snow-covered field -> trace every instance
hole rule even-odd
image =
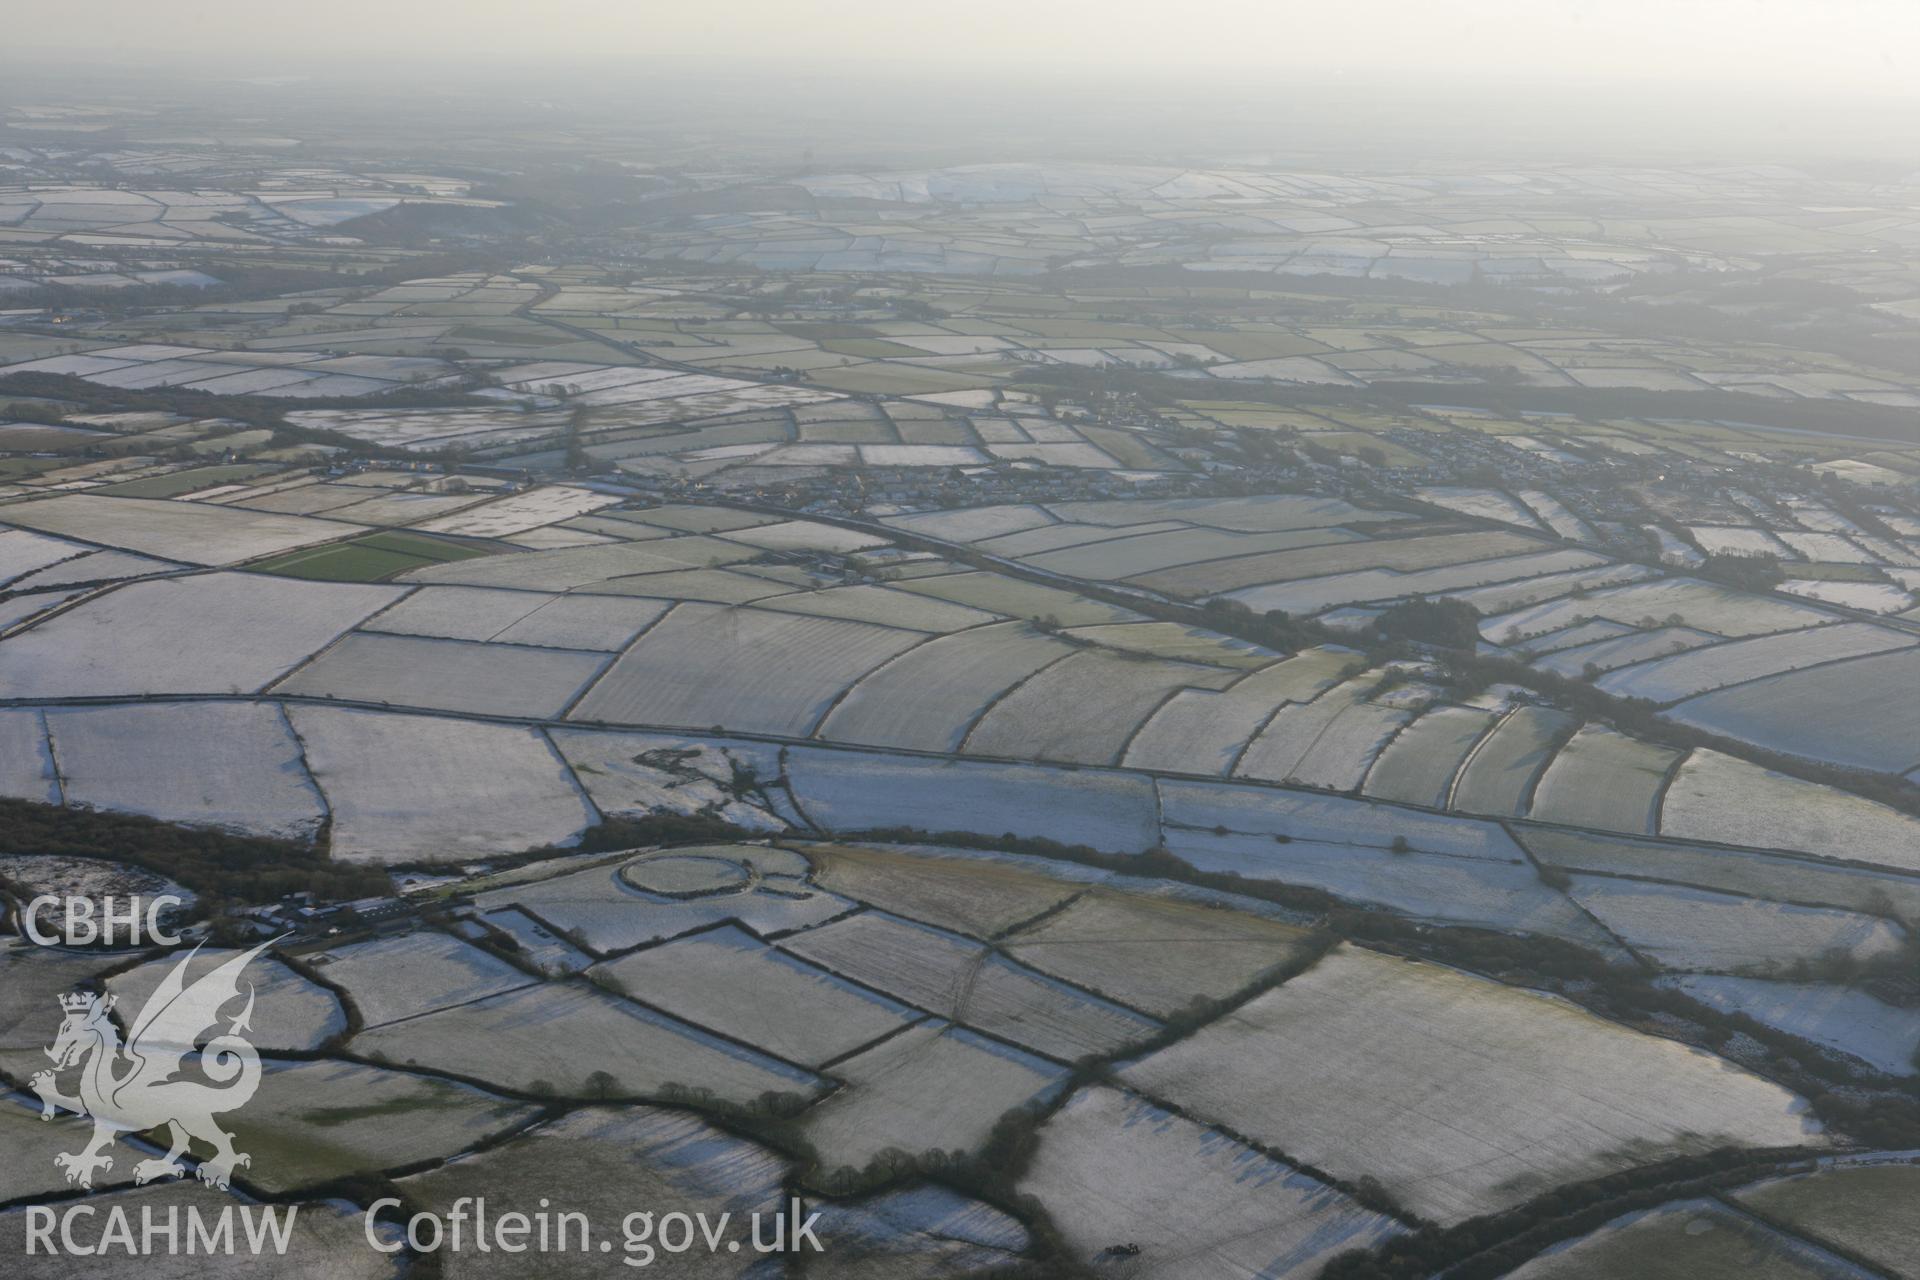
[[[1383,748],[1414,715],[1415,711],[1365,701],[1341,711],[1296,762],[1290,776],[1306,786],[1344,792],[1358,788]]]
[[[1520,831],[1529,849],[1543,865],[1682,884],[1750,897],[1839,907],[1868,914],[1885,911],[1910,926],[1920,923],[1920,881],[1907,877],[1795,856],[1662,840],[1656,841],[1531,825]]]
[[[7,504],[3,523],[178,562],[206,566],[228,565],[353,535],[362,529],[352,524],[207,504],[83,494],[69,494]]]
[[[1246,785],[1167,780],[1158,783],[1163,817],[1169,829],[1186,828],[1199,832],[1223,827],[1232,833],[1287,836],[1293,839],[1391,850],[1401,840],[1411,850],[1514,863],[1525,861],[1522,851],[1497,824],[1468,818],[1438,815],[1343,797]]]
[[[784,1182],[789,1163],[773,1151],[682,1111],[638,1105],[581,1108],[523,1131],[502,1144],[396,1180],[404,1196],[421,1210],[445,1216],[459,1202],[485,1197],[490,1212],[509,1212],[508,1206],[534,1206],[547,1197],[555,1210],[582,1213],[610,1236],[638,1206],[655,1206],[653,1213],[706,1213],[711,1221],[759,1213],[768,1221],[786,1207]],[[624,1251],[600,1258],[575,1251],[568,1254],[567,1275],[600,1278],[641,1270],[623,1263]],[[454,1269],[460,1274],[494,1275],[521,1269],[525,1258],[472,1252]],[[704,1279],[737,1276],[751,1263],[699,1257],[700,1266],[672,1268]],[[661,1253],[656,1262],[694,1263],[696,1256]]]
[[[757,603],[765,609],[844,619],[931,633],[957,632],[999,621],[997,614],[879,585],[859,584],[846,586],[802,590],[763,599]]]
[[[1586,679],[1591,671],[1612,672],[1622,668],[1637,670],[1659,666],[1661,661],[1707,646],[1722,644],[1720,637],[1684,626],[1660,626],[1645,630],[1633,630],[1569,647],[1555,648],[1532,661],[1536,668],[1569,678]],[[1597,627],[1620,628],[1620,624],[1604,621],[1579,624],[1523,647],[1536,650],[1557,637]]]
[[[1509,634],[1521,638],[1543,635],[1596,617],[1635,627],[1658,626],[1677,615],[1680,624],[1725,637],[1736,638],[1804,628],[1832,621],[1832,615],[1815,607],[1737,591],[1698,579],[1664,578],[1569,597],[1483,619],[1480,633],[1495,643],[1506,643]]]
[[[667,610],[666,602],[628,597],[565,595],[484,588],[424,587],[369,620],[361,629],[375,632],[583,650],[618,651]]]
[[[834,1242],[835,1269],[849,1280],[940,1280],[944,1277],[986,1275],[1001,1271],[1017,1274],[1030,1243],[1029,1233],[1015,1216],[932,1182],[852,1201],[807,1201],[808,1209],[821,1212],[819,1235]]]
[[[1045,508],[1034,505],[1008,505],[935,512],[888,518],[887,524],[914,533],[947,541],[974,542],[1055,523],[1055,518]]]
[[[105,706],[49,708],[44,715],[68,802],[151,816],[167,821],[310,841],[327,813],[323,798],[308,774],[299,743],[278,704],[263,702],[154,702]]]
[[[305,961],[328,983],[343,990],[359,1012],[363,1028],[373,1028],[532,984],[536,979],[489,952],[434,929],[421,929],[334,948],[307,956]]]
[[[809,886],[804,877],[806,859],[791,851],[750,846],[702,846],[692,849],[680,848],[665,856],[678,858],[691,854],[740,864],[739,890],[706,897],[676,898],[640,890],[625,873],[628,863],[619,861],[476,894],[476,902],[483,911],[519,909],[597,954],[611,954],[731,920],[760,935],[811,926],[853,910],[856,902]]]
[[[845,689],[876,667],[926,639],[923,635],[867,624],[754,609],[685,602],[675,607],[619,658],[569,715],[576,720],[701,729],[718,728],[806,737]]]
[[[1118,606],[1094,600],[1062,589],[982,571],[947,574],[899,582],[898,589],[965,604],[995,613],[1032,620],[1049,618],[1066,627],[1138,620],[1139,615]]]
[[[1042,669],[997,700],[966,737],[964,750],[970,754],[1084,764],[1117,764],[1133,733],[1171,693],[1184,688],[1222,688],[1231,683],[1235,674],[1217,668],[1118,655],[1106,650],[1085,650]]]
[[[513,726],[367,710],[298,706],[290,710],[291,723],[305,746],[311,773],[327,798],[332,815],[331,848],[335,858],[373,863],[459,861],[572,841],[596,818],[577,784],[548,741],[535,730]]]
[[[819,736],[828,740],[863,745],[945,752],[957,750],[972,725],[994,699],[1041,668],[1075,652],[1067,643],[1036,631],[1019,621],[971,629],[927,642],[878,667],[848,690],[821,724]]]
[[[769,1091],[811,1096],[824,1086],[816,1076],[591,987],[571,982],[529,987],[359,1034],[352,1043],[355,1051],[398,1066],[414,1065],[499,1085],[520,1093],[547,1092],[589,1100],[603,1092],[597,1073],[611,1077],[610,1096],[658,1096],[670,1086],[708,1090],[716,1098],[744,1104]]]
[[[1366,846],[1293,839],[1281,844],[1266,836],[1171,830],[1166,839],[1168,849],[1197,870],[1320,889],[1347,901],[1381,906],[1415,918],[1477,927],[1560,936],[1604,952],[1615,949],[1610,939],[1560,894],[1542,883],[1532,868],[1521,863],[1416,852],[1399,853]]]
[[[934,1020],[918,1024],[834,1066],[834,1075],[847,1084],[804,1114],[801,1134],[818,1150],[824,1167],[861,1166],[889,1147],[908,1152],[973,1150],[983,1143],[1002,1114],[1042,1101],[1065,1081],[1068,1069],[951,1025]]]
[[[1575,721],[1564,712],[1542,706],[1521,706],[1507,714],[1467,757],[1455,781],[1451,799],[1452,806],[1463,811],[1500,816],[1519,816],[1527,811],[1536,782],[1563,741],[1574,731]]]
[[[1155,1034],[1159,1024],[1006,960],[970,938],[868,910],[782,940],[779,947],[834,973],[883,991],[922,1010],[1018,1044],[1059,1061],[1070,1062],[1089,1055],[1112,1055]]]
[[[1773,676],[1689,699],[1664,714],[1684,724],[1805,758],[1879,771],[1905,773],[1920,763],[1920,746],[1911,727],[1920,719],[1920,651],[1909,648]]]
[[[1710,840],[1759,848],[1790,849],[1823,857],[1872,863],[1907,871],[1920,871],[1920,819],[1856,795],[1763,768],[1720,752],[1700,747],[1681,766],[1667,792],[1660,817],[1660,834],[1674,838]]]
[[[61,796],[61,786],[47,739],[41,710],[31,707],[0,708],[0,795],[44,803],[59,803]]]
[[[607,815],[642,816],[656,812],[691,814],[710,810],[731,823],[751,831],[776,831],[786,828],[790,805],[779,785],[780,767],[778,747],[744,740],[710,740],[673,735],[553,728],[547,734],[599,811]],[[766,788],[758,791],[742,789],[747,777]]]
[[[1726,976],[1688,974],[1661,980],[1695,999],[1725,1013],[1739,1013],[1798,1037],[1848,1053],[1887,1073],[1904,1076],[1917,1074],[1916,1053],[1920,1051],[1920,1012],[1887,1004],[1867,993],[1831,985],[1781,982]]]
[[[0,529],[0,585],[4,585],[70,559],[86,554],[90,549],[87,545],[21,529]]]
[[[829,831],[850,832],[908,826],[931,832],[966,831],[986,835],[1013,834],[1087,845],[1110,852],[1131,853],[1151,848],[1159,836],[1152,781],[1142,775],[1092,770],[1064,770],[968,761],[951,761],[798,747],[788,753],[787,774],[796,802],[811,820]]]
[[[545,485],[520,493],[507,495],[477,506],[418,525],[423,531],[465,536],[498,538],[520,533],[616,504],[620,499],[616,496],[563,485]]]
[[[787,1061],[816,1067],[903,1028],[919,1016],[915,1011],[777,950],[737,927],[722,927],[633,952],[593,970],[633,997],[692,1023],[752,1045]]]
[[[1653,835],[1657,825],[1662,794],[1673,766],[1683,753],[1679,750],[1637,740],[1595,722],[1583,726],[1559,751],[1536,783],[1530,815],[1535,820]]]
[[[1860,961],[1889,958],[1899,951],[1906,937],[1903,930],[1877,917],[1829,908],[1806,907],[1674,886],[1579,876],[1568,891],[1571,897],[1629,946],[1669,968],[1724,973],[1770,973],[1837,954]]]
[[[1205,897],[1094,890],[1001,942],[1004,950],[1029,966],[1160,1018],[1170,1016],[1200,998],[1226,999],[1270,971],[1297,962],[1313,945],[1305,928],[1241,911],[1224,910]]]
[[[274,692],[288,696],[531,719],[556,719],[610,662],[605,653],[374,633],[358,633],[345,637],[275,686]]]
[[[1175,692],[1143,723],[1130,741],[1123,762],[1129,767],[1228,776],[1250,740],[1284,702],[1308,702],[1336,685],[1344,674],[1365,662],[1358,654],[1343,649],[1316,647],[1252,672],[1223,690],[1183,689]]]
[[[338,1060],[268,1061],[251,1104],[221,1121],[233,1132],[237,1149],[256,1156],[243,1175],[247,1182],[269,1191],[288,1191],[376,1171],[403,1168],[447,1157],[532,1120],[537,1109],[448,1080]]]
[[[1183,623],[1154,621],[1073,628],[1065,633],[1078,640],[1091,641],[1119,651],[1162,659],[1199,663],[1250,671],[1268,667],[1287,656],[1279,651]]]
[[[1119,1090],[1095,1085],[1079,1091],[1041,1127],[1039,1144],[1018,1186],[1039,1199],[1079,1260],[1093,1268],[1109,1262],[1104,1249],[1119,1240],[1139,1244],[1141,1253],[1125,1262],[1125,1276],[1139,1280],[1184,1280],[1197,1276],[1244,1277],[1308,1275],[1340,1252],[1373,1247],[1400,1233],[1399,1225],[1311,1177],[1201,1125]]]
[[[1501,490],[1481,488],[1434,486],[1418,490],[1417,495],[1421,500],[1466,515],[1537,529],[1542,526],[1534,513],[1523,503]]]
[[[258,1049],[313,1052],[348,1029],[348,1020],[336,995],[270,958],[261,957],[249,965],[245,979],[254,985],[258,997],[249,1039]],[[129,1009],[141,1008],[180,959],[171,954],[116,974],[107,980],[108,989]],[[187,979],[191,982],[238,953],[230,949],[202,948],[188,963]]]
[[[233,573],[217,573],[135,583],[117,588],[0,642],[0,697],[29,698],[251,693],[281,676],[401,593],[386,586],[301,581]]]
[[[1864,623],[1839,624],[1730,642],[1610,671],[1596,682],[1601,689],[1618,696],[1670,703],[1716,689],[1817,664],[1905,648],[1920,642],[1910,634]]]
[[[1307,972],[1241,1007],[1236,1014],[1120,1071],[1123,1082],[1204,1122],[1214,1122],[1347,1180],[1371,1175],[1408,1209],[1444,1224],[1514,1205],[1559,1185],[1658,1158],[1733,1146],[1817,1145],[1823,1139],[1803,1100],[1774,1084],[1676,1042],[1626,1031],[1563,1002],[1448,969],[1341,947]]]
[[[1407,571],[1372,569],[1231,591],[1231,597],[1258,611],[1278,608],[1290,613],[1311,614],[1338,606],[1398,599],[1418,594],[1450,596],[1495,583],[1516,583],[1596,566],[1600,559],[1587,552],[1568,550],[1550,550]]]
[[[1365,705],[1379,684],[1383,674],[1377,670],[1360,673],[1307,701],[1281,706],[1247,744],[1234,769],[1235,776],[1277,782],[1298,779],[1303,761],[1343,714]]]
[[[1429,711],[1405,727],[1380,754],[1365,778],[1364,789],[1368,796],[1437,808],[1446,807],[1456,773],[1474,747],[1497,721],[1493,712],[1461,706],[1445,706]]]
[[[1765,529],[1694,525],[1687,530],[1704,552],[1710,555],[1757,556],[1771,556],[1782,559],[1797,558],[1793,551]]]

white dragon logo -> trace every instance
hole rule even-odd
[[[124,1048],[109,1014],[116,997],[77,993],[59,997],[65,1018],[53,1046],[45,1051],[56,1067],[36,1073],[28,1083],[41,1100],[43,1121],[62,1108],[94,1120],[94,1132],[84,1151],[54,1157],[69,1183],[90,1189],[96,1171],[110,1170],[114,1161],[106,1152],[119,1134],[170,1128],[172,1148],[160,1159],[143,1160],[134,1167],[136,1185],[186,1172],[179,1160],[194,1139],[213,1149],[214,1157],[199,1164],[198,1178],[214,1187],[227,1188],[235,1167],[251,1165],[251,1157],[235,1150],[232,1137],[215,1122],[215,1113],[237,1110],[253,1097],[261,1078],[258,1051],[239,1034],[248,1028],[255,998],[248,983],[246,1008],[219,1034],[195,1048],[202,1034],[217,1029],[222,1008],[241,995],[239,975],[270,941],[231,958],[189,985],[185,973],[199,947],[181,958],[166,975],[135,1018]],[[55,1074],[84,1062],[76,1098],[60,1093]],[[201,1079],[179,1078],[189,1057],[197,1057]]]

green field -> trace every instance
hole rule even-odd
[[[0,480],[10,480],[33,476],[69,464],[71,460],[64,458],[0,457]]]
[[[381,582],[424,565],[456,561],[494,553],[493,548],[472,542],[401,531],[389,531],[315,548],[299,550],[251,565],[253,571],[306,579],[348,582]]]
[[[101,487],[97,492],[113,496],[136,498],[169,498],[247,479],[276,470],[273,465],[253,464],[233,464],[195,468]]]

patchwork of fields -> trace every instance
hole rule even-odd
[[[1566,1178],[1722,1146],[1822,1148],[1830,1141],[1792,1092],[1727,1062],[1516,987],[1332,941],[1300,913],[1243,897],[1032,857],[941,848],[799,841],[554,858],[449,893],[451,933],[417,926],[352,940],[299,942],[270,981],[280,999],[262,1040],[304,1054],[269,1062],[255,1118],[241,1122],[237,1140],[262,1158],[238,1180],[281,1196],[386,1169],[435,1203],[509,1170],[526,1179],[560,1159],[604,1171],[595,1197],[646,1188],[751,1201],[780,1187],[790,1157],[658,1103],[777,1108],[807,1137],[813,1177],[829,1185],[892,1153],[980,1151],[1010,1121],[1035,1125],[1036,1149],[1021,1178],[1075,1248],[1092,1254],[1137,1196],[1156,1206],[1135,1229],[1168,1277],[1192,1251],[1310,1261],[1528,1197]],[[501,943],[519,918],[574,941],[593,966],[571,975],[536,974]],[[12,949],[0,952],[0,1014],[69,972]],[[1374,1120],[1411,1071],[1429,1080],[1431,1099],[1387,1137]],[[1195,1230],[1178,1204],[1220,1195],[1241,1206]],[[1111,1083],[1066,1089],[1074,1063],[1115,1062]],[[1021,1252],[1025,1237],[1004,1227],[966,1247]],[[159,979],[151,964],[112,980],[127,994]],[[1352,1197],[1359,1179],[1391,1198],[1391,1208]],[[1163,1018],[1206,1011],[1169,1041]],[[1274,1087],[1315,1106],[1272,1107]],[[1303,811],[1303,831],[1338,818]],[[1571,1094],[1587,1099],[1579,1116],[1557,1104]],[[1432,1044],[1458,1048],[1436,1068]],[[1594,1051],[1560,1053],[1570,1038]]]
[[[838,86],[807,86],[758,129],[747,94],[705,124],[677,79],[623,87],[672,108],[597,111],[483,69],[442,97],[378,68],[347,86],[233,72],[169,93],[35,74],[0,87],[0,802],[0,907],[40,892],[180,897],[215,929],[191,974],[275,936],[251,970],[260,1094],[227,1123],[250,1154],[232,1186],[135,1185],[144,1139],[81,1190],[52,1161],[86,1142],[80,1118],[41,1121],[31,1093],[58,996],[87,983],[135,1010],[170,960],[0,944],[0,1243],[22,1276],[237,1274],[216,1258],[28,1257],[25,1206],[301,1208],[295,1248],[328,1280],[631,1275],[619,1248],[553,1257],[368,1249],[358,1211],[379,1194],[445,1216],[484,1196],[489,1218],[550,1198],[609,1232],[636,1210],[718,1214],[817,1213],[822,1257],[660,1256],[659,1270],[719,1280],[1292,1280],[1514,1275],[1531,1280],[1913,1280],[1920,903],[1920,376],[1920,187],[1898,165],[1585,161],[1576,137],[1539,163],[1504,142],[1499,166],[1420,136],[1332,172],[1273,157],[1254,110],[1190,148],[1179,103],[1118,136],[1010,110],[1016,87],[969,82],[990,123],[931,117],[931,80],[900,109],[835,119]],[[1298,155],[1336,156],[1387,100],[1351,112],[1333,94],[1286,130]]]
[[[1285,579],[1330,554],[1410,565],[1477,555],[1507,562],[1521,534],[1456,531],[1337,500],[1294,496],[1028,504],[896,517],[901,534],[969,543],[1057,586],[924,556],[906,577],[886,539],[832,524],[708,506],[611,507],[616,498],[580,487],[461,492],[462,509],[384,533],[350,518],[373,500],[412,493],[400,472],[293,484],[270,473],[190,502],[65,493],[0,506],[21,614],[0,643],[0,680],[23,765],[8,792],[299,839],[325,824],[334,856],[377,862],[449,861],[573,840],[605,815],[715,812],[755,830],[916,828],[1017,834],[1132,853],[1163,843],[1202,870],[1272,879],[1433,918],[1553,933],[1603,947],[1635,946],[1633,928],[1607,938],[1501,834],[1466,857],[1423,810],[1652,838],[1715,840],[1892,872],[1913,871],[1914,819],[1872,802],[1708,751],[1658,746],[1510,693],[1452,702],[1421,673],[1378,669],[1339,644],[1283,653],[1074,592],[1082,578],[1126,584],[1220,564],[1231,579]],[[1891,627],[1833,620],[1614,669],[1620,691],[1662,689],[1689,715],[1704,682],[1733,680],[1732,692],[1854,665],[1903,660],[1911,640]],[[1681,578],[1568,596],[1583,612],[1622,593],[1662,586],[1666,605],[1699,599],[1695,630],[1753,631],[1767,612],[1807,610]],[[1223,779],[1267,813],[1247,821],[1184,816],[1154,802],[1155,776]],[[133,559],[126,576],[80,589],[33,581],[50,567],[114,553]],[[379,536],[420,539],[372,583],[353,561],[311,559]],[[1341,829],[1323,836],[1296,824],[1298,787],[1351,794]],[[1804,954],[1782,940],[1731,967],[1766,969]],[[329,486],[344,491],[345,506],[286,503]],[[1287,835],[1286,847],[1262,849],[1240,832]]]
[[[292,939],[259,968],[262,1103],[239,1137],[262,1157],[236,1186],[312,1207],[378,1177],[428,1206],[566,1171],[596,1208],[654,1202],[750,1209],[798,1191],[831,1227],[847,1277],[1037,1275],[1041,1255],[1140,1278],[1308,1276],[1344,1251],[1409,1249],[1483,1215],[1544,1213],[1568,1187],[1667,1178],[1671,1162],[1742,1151],[1781,1177],[1653,1207],[1541,1248],[1513,1274],[1862,1276],[1903,1264],[1881,1219],[1910,1187],[1850,1154],[1914,1073],[1920,826],[1899,779],[1919,780],[1920,531],[1913,449],[1749,424],[1406,403],[1371,386],[1718,393],[1890,408],[1920,402],[1901,377],[1816,353],[1644,340],[1437,310],[1401,319],[1342,302],[1313,324],[1254,318],[1264,293],[1241,277],[1612,282],[1711,257],[1728,228],[1606,229],[1547,254],[1529,225],[1371,230],[1280,211],[1327,193],[1223,171],[1050,173],[1004,168],[796,178],[822,209],[688,218],[633,240],[648,260],[707,264],[664,283],[564,262],[311,290],[263,300],[136,308],[109,332],[0,332],[0,374],[62,376],[180,410],[21,407],[0,425],[0,797],[292,842],[289,857],[385,877],[407,896]],[[184,192],[49,186],[0,192],[0,243],[195,235],[282,248],[406,204],[486,210],[461,184],[315,171],[310,186],[193,203]],[[18,1089],[39,1055],[34,1007],[88,978],[134,1003],[159,986],[162,966],[0,947],[0,1077]],[[1184,262],[1232,284],[1068,286],[1046,264],[1097,219],[1116,262]],[[0,1191],[0,1244],[19,1229],[16,1200],[53,1191],[19,1169]],[[0,860],[6,892],[72,868]],[[1772,222],[1742,234],[1795,247],[1824,237]],[[831,297],[729,267],[815,273]],[[9,1091],[0,1130],[45,1145]],[[890,206],[877,230],[848,217],[848,199]],[[1385,209],[1408,193],[1381,177],[1360,184]],[[151,1197],[103,1174],[102,1197]]]

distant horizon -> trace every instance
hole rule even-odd
[[[1344,163],[1383,167],[1448,167],[1513,158],[1560,163],[1879,165],[1901,173],[1920,168],[1920,98],[1888,96],[1865,84],[1851,94],[1790,89],[1740,93],[1623,77],[1545,79],[1517,69],[1498,77],[1428,76],[1415,82],[1376,70],[1357,74],[1335,67],[1276,79],[1236,66],[1209,73],[1171,65],[1146,73],[1069,67],[1038,79],[1010,66],[970,70],[812,60],[803,68],[735,56],[720,64],[656,52],[644,59],[528,57],[506,62],[476,58],[459,67],[393,55],[347,57],[316,49],[304,63],[277,57],[257,65],[236,56],[149,53],[117,66],[111,51],[82,54],[12,47],[0,52],[0,126],[6,109],[54,97],[125,107],[155,96],[238,111],[236,129],[311,108],[328,115],[413,110],[474,126],[569,121],[615,132],[718,126],[748,138],[807,138],[824,164],[870,151],[901,163],[956,148],[973,160],[1086,158],[1185,164],[1236,156],[1248,164]]]
[[[1085,76],[1240,84],[1250,77],[1323,80],[1341,76],[1418,88],[1506,81],[1627,91],[1661,86],[1691,94],[1755,92],[1792,99],[1920,103],[1920,9],[1899,0],[1526,0],[1349,0],[1338,7],[1287,0],[1194,0],[1175,15],[1140,0],[977,0],[961,15],[870,0],[840,0],[831,6],[748,0],[717,6],[587,0],[413,0],[339,0],[324,8],[271,10],[237,0],[200,0],[185,11],[128,0],[98,0],[88,6],[16,16],[2,59],[71,57],[111,64],[243,61],[248,78],[359,66],[506,68],[697,65],[703,73],[751,65],[757,77],[772,63],[847,72],[1076,79]]]
[[[8,43],[17,51],[244,54],[255,61],[432,49],[439,61],[496,57],[539,60],[558,52],[604,57],[688,56],[808,58],[830,55],[854,62],[952,66],[967,71],[999,65],[1143,72],[1159,67],[1244,68],[1273,73],[1341,64],[1423,75],[1445,66],[1469,77],[1530,66],[1546,77],[1646,78],[1702,85],[1750,84],[1920,96],[1909,75],[1920,48],[1920,12],[1898,0],[1651,0],[1467,0],[1351,0],[1337,7],[1290,0],[1195,0],[1170,20],[1167,10],[1135,0],[975,0],[963,15],[867,0],[842,0],[828,7],[769,0],[736,0],[725,6],[619,3],[615,0],[422,0],[398,5],[382,0],[339,0],[326,8],[263,10],[240,0],[201,0],[185,12],[127,0],[98,0],[90,6],[17,18]]]

